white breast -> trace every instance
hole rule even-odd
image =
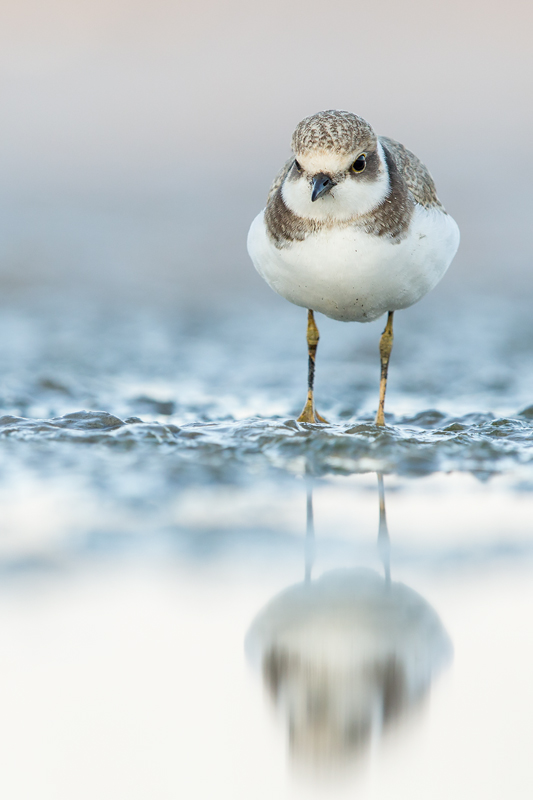
[[[296,241],[286,247],[278,249],[268,235],[262,211],[251,225],[248,237],[248,251],[256,269],[276,292],[297,305],[315,310],[337,320],[367,322],[375,319],[387,312],[408,307],[419,300],[438,283],[445,273],[457,250],[459,242],[459,228],[452,218],[438,209],[426,209],[417,205],[412,219],[408,236],[396,244],[385,236],[373,236],[351,227],[329,228],[308,236],[304,241]]]

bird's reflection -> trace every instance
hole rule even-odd
[[[291,752],[294,758],[320,764],[350,761],[376,741],[392,722],[406,716],[427,694],[433,679],[450,658],[452,650],[449,638],[436,612],[419,594],[402,584],[391,580],[389,535],[387,529],[383,478],[379,474],[379,530],[377,544],[384,575],[366,568],[349,568],[330,571],[313,581],[311,576],[314,559],[313,493],[308,488],[307,507],[307,527],[304,582],[291,587],[279,594],[258,614],[247,635],[246,648],[250,660],[260,666],[265,684],[275,704],[287,719]]]

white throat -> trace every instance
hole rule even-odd
[[[318,221],[345,221],[367,214],[381,204],[388,195],[390,188],[390,183],[388,171],[382,146],[379,142],[377,150],[380,161],[380,170],[375,180],[370,181],[353,179],[348,177],[332,188],[329,193],[313,202],[311,200],[311,188],[308,178],[303,175],[297,180],[285,180],[281,190],[283,199],[286,205],[292,212],[301,217]],[[330,172],[325,165],[313,164],[315,174],[321,171]]]

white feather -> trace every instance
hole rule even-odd
[[[248,235],[248,251],[258,272],[277,293],[297,305],[320,312],[336,320],[367,322],[375,319],[387,312],[405,308],[417,302],[440,281],[456,253],[459,242],[459,229],[454,220],[438,208],[428,209],[416,206],[407,237],[397,244],[388,237],[368,234],[354,227],[329,227],[310,235],[304,241],[295,241],[283,248],[277,248],[268,235],[262,211],[253,222]]]

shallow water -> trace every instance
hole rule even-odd
[[[321,319],[316,400],[329,425],[300,425],[294,421],[306,394],[305,312],[273,299],[270,306],[172,313],[167,308],[124,309],[78,299],[15,301],[0,314],[0,500],[2,509],[0,617],[2,671],[0,740],[6,757],[0,787],[9,798],[47,798],[286,797],[336,796],[434,798],[526,796],[533,785],[528,754],[533,636],[531,625],[533,534],[533,328],[525,301],[452,299],[439,293],[398,318],[384,431],[374,425],[378,375],[377,345],[382,324],[344,325]],[[388,530],[379,500],[377,475],[383,476]]]

